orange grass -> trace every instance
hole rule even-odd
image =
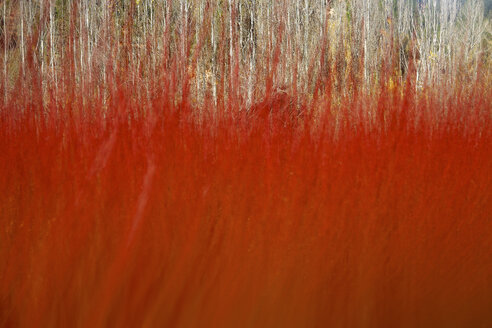
[[[179,81],[180,59],[171,59],[153,86],[121,83],[126,69],[108,63],[105,89],[99,85],[77,85],[70,60],[57,87],[45,89],[29,55],[27,75],[19,78],[12,96],[0,103],[0,327],[492,327],[492,96],[490,86],[478,79],[470,87],[439,91],[426,87],[415,94],[411,76],[391,91],[382,83],[368,94],[363,90],[351,90],[332,97],[330,80],[318,81],[312,98],[292,92],[275,93],[274,82],[277,50],[264,82],[265,99],[247,109],[237,90],[226,95],[221,80],[216,108],[208,96],[200,107],[189,100],[189,80]],[[150,87],[149,96],[133,97],[135,90]]]
[[[24,113],[3,106],[0,122],[0,326],[7,327],[155,327],[423,327],[483,327],[492,325],[492,174],[490,92],[486,90],[476,98],[456,94],[443,112],[436,102],[438,95],[431,93],[412,104],[408,89],[402,97],[382,94],[378,102],[364,101],[364,96],[349,101],[335,114],[327,108],[316,115],[283,115],[286,104],[273,96],[252,111],[197,116],[195,109],[186,104],[176,105],[162,99],[149,103],[145,112],[122,92],[104,109],[97,105],[71,110],[52,102],[44,108],[26,105]],[[372,124],[367,116],[369,112],[375,112]]]

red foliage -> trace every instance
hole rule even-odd
[[[490,92],[478,100],[456,96],[444,115],[436,110],[435,96],[412,107],[406,99],[383,97],[379,104],[362,106],[366,112],[379,112],[373,125],[360,112],[360,102],[348,101],[343,112],[325,111],[315,117],[292,120],[292,101],[287,97],[273,96],[244,116],[211,116],[196,120],[195,109],[175,107],[161,99],[151,104],[145,113],[122,93],[111,101],[110,112],[96,107],[69,111],[53,103],[46,108],[27,106],[24,113],[3,107],[0,117],[0,325],[6,327],[140,326],[193,327],[290,326],[402,327],[443,326],[471,327],[492,326],[492,219],[492,176]]]

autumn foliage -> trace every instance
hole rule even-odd
[[[107,88],[101,91],[97,80],[82,86],[70,72],[70,60],[56,88],[44,88],[38,71],[27,56],[27,74],[17,80],[14,95],[0,103],[0,327],[487,327],[492,326],[492,94],[487,76],[475,75],[466,84],[447,89],[414,85],[412,71],[399,83],[388,69],[382,69],[380,80],[370,90],[358,89],[354,79],[346,92],[337,92],[332,70],[317,80],[313,94],[297,93],[294,86],[278,87],[272,84],[277,59],[273,55],[269,75],[258,83],[265,84],[265,97],[247,107],[240,92],[227,94],[218,89],[217,104],[207,96],[201,105],[188,96],[188,80],[177,82],[181,65],[164,65],[151,86],[125,83],[128,70],[108,63]],[[134,98],[134,88],[148,88],[147,97]]]

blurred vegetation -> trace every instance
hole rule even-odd
[[[266,92],[266,85],[258,82],[276,66],[273,85],[278,88],[294,88],[300,93],[313,94],[319,79],[330,79],[339,92],[350,92],[355,84],[368,90],[380,80],[382,69],[389,71],[403,84],[411,65],[416,68],[415,85],[427,83],[458,83],[469,80],[465,75],[484,74],[490,74],[491,60],[491,18],[492,0],[413,0],[409,1],[379,0],[376,7],[368,0],[311,0],[276,2],[264,0],[178,0],[174,1],[134,0],[103,1],[99,0],[57,0],[33,1],[5,0],[0,4],[1,20],[0,24],[4,77],[2,81],[5,95],[12,91],[14,79],[26,73],[26,56],[31,53],[46,85],[57,84],[62,74],[60,67],[64,61],[73,61],[73,70],[83,84],[95,79],[103,85],[107,82],[108,63],[115,58],[132,72],[125,83],[135,83],[135,79],[153,79],[160,67],[180,66],[181,75],[176,77],[178,85],[188,77],[194,101],[202,101],[208,92],[216,99],[221,87],[225,93],[240,92],[249,103]],[[329,66],[335,67],[336,76],[323,76]],[[37,40],[35,46],[28,43]]]

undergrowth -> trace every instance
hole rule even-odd
[[[335,95],[330,78],[318,81],[312,95],[298,94],[291,88],[282,91],[272,85],[276,60],[264,81],[265,98],[247,107],[238,92],[226,94],[219,88],[216,103],[209,95],[200,106],[189,96],[188,81],[175,82],[180,65],[165,67],[144,97],[134,97],[135,85],[124,84],[125,71],[115,65],[117,71],[108,70],[104,91],[97,82],[87,85],[78,84],[67,63],[56,90],[43,88],[43,82],[33,65],[16,84],[14,95],[0,103],[0,327],[422,327],[492,327],[492,148],[491,92],[486,77],[477,76],[466,84],[447,89],[412,85],[412,74],[400,85],[385,77],[369,90],[353,88]]]

